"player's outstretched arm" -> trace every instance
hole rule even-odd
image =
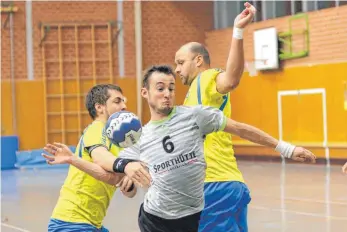
[[[91,155],[93,159],[93,161],[107,171],[116,173],[121,174],[126,174],[133,182],[137,184],[141,187],[148,187],[150,184],[150,180],[146,177],[150,177],[148,171],[144,168],[142,164],[134,159],[118,158],[114,156],[103,146],[98,146],[91,151]],[[122,153],[124,154],[125,149]]]
[[[290,158],[296,161],[303,162],[307,161],[310,162],[315,163],[315,159],[316,159],[315,155],[311,152],[301,147],[296,147],[288,143],[281,141],[279,141],[263,131],[257,128],[247,124],[237,122],[233,120],[228,118],[224,131],[238,136],[249,141],[265,146],[273,148],[277,151],[283,156],[287,158]]]
[[[243,73],[244,67],[244,60],[243,37],[243,31],[246,26],[252,22],[255,14],[256,10],[254,6],[247,2],[244,4],[245,8],[235,19],[234,24],[233,35],[227,62],[226,65],[226,71],[218,75],[216,83],[217,85],[217,91],[222,94],[225,94],[231,91],[237,87],[239,83]]]
[[[73,152],[64,144],[58,143],[48,144],[44,147],[45,151],[52,155],[47,155],[43,153],[42,156],[46,159],[47,163],[51,165],[62,164],[69,164],[74,166],[80,170],[90,175],[96,179],[102,181],[111,185],[116,185],[120,182],[124,175],[120,174],[112,173],[108,172],[101,167],[97,164],[84,160],[78,157],[74,156]]]
[[[347,161],[342,168],[342,172],[347,174]]]
[[[97,164],[107,171],[112,172],[113,172],[113,164],[117,158],[116,156],[109,152],[105,146],[97,146],[96,148],[92,148],[89,153],[91,156],[93,160],[93,162]]]

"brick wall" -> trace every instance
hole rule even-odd
[[[205,39],[205,32],[211,30],[213,27],[213,2],[191,2],[187,1],[183,2],[169,2],[165,1],[161,2],[155,2],[148,1],[142,2],[143,48],[143,69],[154,64],[167,64],[174,65],[174,58],[176,50],[185,43],[193,41],[204,43]],[[176,102],[181,105],[187,91],[187,87],[181,85],[181,81],[177,81],[176,96]],[[145,120],[149,119],[150,117],[149,109],[144,101],[143,114]]]
[[[159,2],[146,1],[142,3],[143,33],[143,52],[144,66],[148,66],[152,64],[163,63],[174,64],[174,56],[177,49],[185,43],[193,41],[204,43],[205,39],[205,32],[213,28],[213,2]]]
[[[1,29],[1,77],[4,78],[9,79],[10,77],[10,38],[9,40],[10,34],[8,29]],[[7,15],[5,14],[1,14],[1,21],[2,25],[3,25],[6,19]]]
[[[117,3],[113,2],[32,2],[32,9],[33,31],[34,78],[38,79],[42,78],[42,57],[40,44],[41,34],[39,23],[53,23],[86,22],[107,22],[117,20]],[[25,3],[17,2],[14,4],[19,7],[19,11],[14,16],[15,50],[15,79],[27,79],[26,66],[26,46]],[[124,26],[123,34],[124,32],[125,55],[126,75],[131,76],[135,75],[135,51],[134,12],[134,2],[123,2]],[[2,38],[2,77],[5,79],[10,77],[10,59],[9,46],[10,40],[8,28],[2,30],[1,40]],[[113,47],[113,57],[114,75],[118,74],[117,47],[116,41]],[[54,36],[58,34],[52,30],[52,33],[48,33],[47,38],[51,40],[55,40]],[[3,13],[1,16],[2,20],[7,16]],[[99,56],[108,56],[108,54],[96,54]],[[83,34],[82,36],[91,36]]]
[[[15,78],[26,78],[27,73],[26,68],[26,56],[25,23],[25,2],[16,2],[15,5],[19,7],[18,12],[13,15],[13,21],[14,27],[13,31],[14,39],[14,49],[15,63],[14,61],[15,69]],[[7,23],[5,28],[1,28],[1,75],[2,79],[9,79],[11,76],[11,72],[10,65],[11,67],[10,58],[10,20],[8,19]],[[1,24],[4,25],[5,21],[8,16],[8,14],[1,13]]]
[[[313,12],[309,12],[309,37],[310,41],[309,56],[304,58],[289,60],[283,62],[284,67],[299,66],[308,64],[327,63],[343,61],[347,61],[347,41],[346,37],[347,33],[347,27],[345,26],[347,23],[347,6],[342,6]],[[206,33],[206,42],[212,57],[212,66],[224,67],[226,62],[230,45],[230,38],[232,34],[232,28],[213,31]],[[258,29],[270,27],[276,27],[278,32],[283,32],[289,29],[288,17],[281,17],[281,18],[273,19],[251,24],[246,30],[244,36],[244,45],[245,59],[250,60],[254,59],[253,31]],[[295,35],[294,40],[294,47],[298,48],[302,43],[303,36]],[[292,29],[296,29],[305,28],[301,25],[296,26]]]
[[[144,1],[142,5],[143,41],[143,68],[156,63],[166,63],[173,64],[174,53],[179,46],[190,41],[206,42],[211,53],[213,65],[224,66],[230,44],[231,28],[222,30],[212,31],[213,25],[213,2],[152,2]],[[324,63],[347,59],[347,41],[344,36],[347,32],[347,27],[341,26],[347,24],[347,20],[345,16],[347,12],[347,6],[343,6],[309,13],[310,31],[310,55],[305,58],[286,61],[285,66],[295,66],[310,63]],[[33,22],[34,70],[36,79],[42,77],[42,57],[39,45],[40,37],[39,23],[84,21],[91,22],[105,22],[117,19],[117,3],[113,2],[32,2]],[[19,7],[19,11],[14,15],[15,57],[15,79],[27,79],[26,55],[25,14],[25,2],[16,2],[15,5]],[[134,76],[136,71],[135,60],[134,4],[133,2],[123,2],[125,49],[125,67],[126,76]],[[288,16],[252,24],[245,33],[245,58],[248,60],[253,58],[253,44],[252,39],[254,29],[275,26],[279,32],[288,30]],[[2,57],[1,66],[1,74],[4,79],[10,78],[10,52],[9,27],[2,29],[1,40]],[[117,48],[117,43],[113,47],[114,61],[114,74],[118,75]],[[1,18],[3,23],[6,15],[2,14]]]

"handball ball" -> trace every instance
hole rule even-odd
[[[139,139],[142,133],[142,127],[141,122],[138,117],[134,114],[130,112],[126,111],[122,111],[114,113],[110,116],[106,124],[106,136],[110,139],[112,143],[122,148],[126,148],[131,146],[135,144]]]

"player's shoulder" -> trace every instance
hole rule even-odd
[[[202,105],[198,104],[200,105],[190,106],[177,106],[177,113],[180,115],[189,114],[196,115],[198,112],[212,110],[216,108],[213,108],[215,107]]]
[[[184,122],[187,120],[188,120],[193,117],[194,117],[196,110],[197,107],[200,107],[198,106],[194,106],[178,105],[180,106],[175,106],[174,111],[175,112],[171,115],[169,121],[170,119],[171,123]]]
[[[219,68],[211,68],[206,70],[205,70],[201,73],[202,77],[206,79],[206,78],[210,78],[213,79],[221,73],[225,72],[224,71],[223,69]]]
[[[103,122],[95,120],[96,121],[94,121],[86,127],[84,131],[83,130],[83,135],[86,136],[96,136],[101,137],[105,131],[105,124]]]
[[[216,85],[216,80],[219,74],[223,73],[224,72],[222,69],[216,68],[211,68],[206,70],[201,73],[200,81],[203,88],[207,90],[211,88],[213,89],[216,87],[212,87]]]
[[[90,124],[89,125],[86,129],[87,130],[98,130],[102,131],[105,127],[105,123],[101,121],[96,120],[94,121]]]
[[[200,106],[198,105],[193,106],[179,105],[181,106],[176,106],[176,113],[177,115],[181,115],[187,113],[193,113],[195,109],[196,108]]]

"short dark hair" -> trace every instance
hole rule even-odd
[[[149,79],[154,72],[163,73],[169,75],[173,75],[171,76],[175,77],[175,74],[172,68],[168,65],[154,65],[147,69],[144,73],[143,82],[142,84],[143,88],[149,89]]]
[[[208,65],[210,65],[210,58],[209,53],[206,47],[203,45],[199,43],[195,43],[191,45],[190,50],[191,52],[195,54],[199,54],[203,56],[203,61]]]
[[[108,90],[115,90],[123,94],[122,90],[119,86],[111,84],[98,84],[91,88],[88,93],[86,97],[86,101],[85,104],[90,116],[93,120],[96,118],[97,114],[95,107],[96,103],[97,104],[105,105],[107,100],[110,96]]]

